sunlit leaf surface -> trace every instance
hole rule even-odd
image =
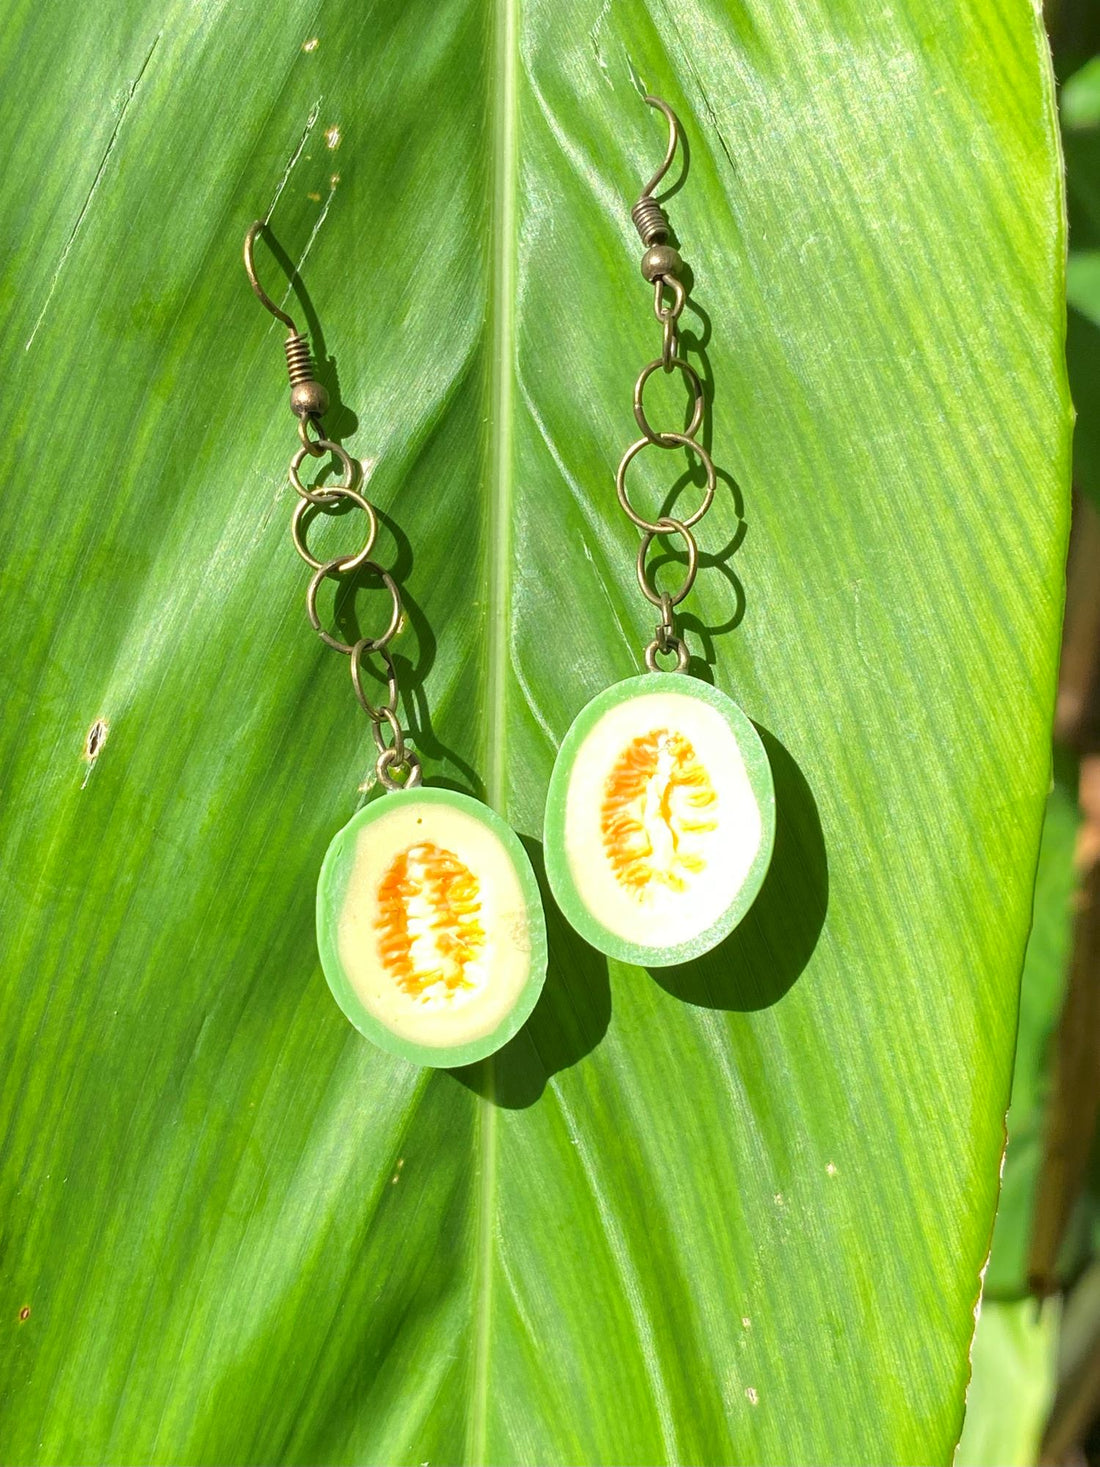
[[[947,1462],[959,1431],[979,1273],[989,1245],[1047,759],[1067,505],[1068,411],[1062,364],[1062,197],[1047,59],[1035,8],[1024,0],[904,0],[897,4],[605,0],[199,5],[15,0],[0,36],[4,466],[3,960],[0,1458],[9,1463]],[[654,618],[634,586],[635,531],[616,506],[611,473],[633,431],[631,382],[660,346],[627,209],[664,145],[659,120],[638,98],[630,68],[681,112],[691,165],[667,206],[694,280],[685,336],[714,406],[706,436],[722,475],[685,624],[700,669],[739,700],[764,732],[779,797],[776,859],[755,909],[722,950],[682,970],[609,969],[550,912],[551,971],[543,1003],[509,1050],[473,1072],[425,1074],[374,1051],[344,1023],[320,978],[311,925],[316,871],[373,757],[343,664],[307,627],[284,468],[294,443],[277,329],[247,290],[238,255],[246,225],[270,207],[280,257],[261,257],[273,289],[289,260],[335,405],[326,425],[362,461],[411,617],[399,646],[407,716],[430,777],[485,795],[536,846],[555,745],[590,695],[636,670]],[[684,460],[650,451],[635,464],[638,502],[660,505]],[[683,403],[657,375],[650,417],[672,426]],[[343,516],[314,535],[335,556],[358,542]],[[365,590],[339,621],[385,616]]]

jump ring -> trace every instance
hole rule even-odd
[[[368,500],[357,491],[341,487],[326,491],[326,504],[332,505],[342,498],[350,500],[368,515],[368,534],[365,544],[356,554],[342,558],[339,567],[344,573],[355,569],[366,563],[375,540],[378,526],[376,512]],[[291,534],[296,550],[306,563],[317,570],[325,563],[312,556],[305,543],[301,522],[304,515],[311,507],[321,508],[326,506],[302,497],[296,504],[291,523]]]
[[[616,474],[616,489],[620,504],[633,523],[641,530],[657,534],[668,521],[651,522],[638,515],[628,499],[625,483],[626,471],[634,457],[645,447],[652,444],[663,449],[683,445],[698,455],[705,467],[706,485],[702,503],[694,514],[679,521],[687,529],[699,521],[713,502],[716,486],[716,474],[713,462],[708,452],[689,435],[683,433],[669,432],[661,435],[661,439],[644,437],[631,444],[624,453]]]
[[[670,637],[665,648],[661,649],[656,638],[645,648],[645,662],[648,670],[655,672],[662,671],[656,659],[659,654],[675,651],[677,656],[677,666],[669,670],[681,673],[686,672],[689,664],[690,658],[686,644],[683,639],[678,636]]]
[[[314,447],[303,447],[297,451],[290,462],[289,479],[296,492],[306,501],[316,504],[332,503],[327,496],[338,490],[350,490],[354,481],[356,472],[354,463],[343,447],[327,439],[319,439]],[[299,476],[299,470],[307,455],[319,456],[314,449],[333,454],[341,463],[347,481],[321,489],[309,489],[303,485]]]
[[[667,435],[654,431],[649,424],[644,409],[644,388],[651,374],[664,364],[663,359],[656,359],[643,368],[636,382],[634,392],[634,414],[640,428],[648,440],[662,447],[670,447],[675,445],[665,442]],[[697,372],[685,359],[677,356],[672,358],[669,366],[681,369],[694,391],[692,418],[684,431],[686,437],[693,438],[701,425],[705,406],[702,384]]]
[[[352,644],[341,642],[322,628],[316,606],[317,594],[322,580],[328,575],[342,571],[344,567],[342,559],[338,558],[319,565],[310,581],[306,595],[307,614],[314,629],[327,645],[346,655],[351,655],[355,649]],[[399,592],[391,576],[375,562],[366,559],[357,569],[368,569],[380,577],[392,596],[393,608],[389,625],[381,637],[373,639],[359,639],[366,644],[363,650],[372,651],[379,650],[390,642],[400,626],[402,612]]]
[[[393,749],[387,749],[379,757],[376,763],[376,772],[380,782],[389,791],[405,788],[415,788],[421,784],[422,770],[420,762],[413,751],[406,749],[403,761],[397,761]],[[408,772],[404,781],[395,780],[389,772],[394,765],[407,768]]]
[[[684,285],[674,275],[658,276],[654,283],[654,313],[657,319],[662,322],[675,321],[682,313],[686,300],[686,291]],[[663,291],[666,287],[673,293],[673,304],[666,308],[663,304]]]
[[[298,418],[298,434],[301,442],[309,454],[316,457],[322,456],[325,450],[321,445],[323,441],[321,435],[322,431],[319,421],[311,415],[307,414]],[[318,439],[310,439],[308,432],[308,425],[311,421],[318,430]]]
[[[373,722],[378,723],[387,713],[396,714],[398,699],[398,691],[396,673],[392,657],[387,647],[375,648],[370,646],[369,639],[361,638],[353,647],[350,660],[351,673],[353,684],[358,700]],[[364,693],[362,685],[361,662],[363,655],[372,651],[378,651],[386,664],[388,679],[388,702],[380,707],[375,707]]]
[[[660,521],[658,529],[647,531],[640,542],[636,565],[638,582],[643,593],[652,604],[664,610],[666,603],[675,606],[682,602],[694,583],[698,567],[698,547],[686,523],[671,519]],[[646,558],[651,544],[658,534],[663,534],[680,533],[684,538],[688,555],[688,565],[681,585],[675,593],[661,593],[651,584],[646,571]]]

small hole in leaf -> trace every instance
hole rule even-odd
[[[88,761],[95,761],[107,738],[109,727],[105,719],[97,718],[88,731],[86,738],[84,756]]]

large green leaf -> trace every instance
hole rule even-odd
[[[1008,1139],[994,1234],[984,1282],[984,1299],[1015,1303],[1029,1293],[1028,1260],[1045,1139],[1055,1036],[1065,994],[1072,939],[1072,910],[1079,883],[1073,853],[1080,824],[1076,761],[1062,756],[1056,762],[1056,775],[1047,806],[1036,877],[1032,922],[1021,981],[1020,1012],[1010,1108],[1007,1118]],[[1079,1227],[1067,1255],[1072,1269],[1080,1265],[1081,1239]],[[1007,1323],[1016,1319],[1013,1310],[991,1316]],[[989,1334],[1000,1339],[1002,1324],[991,1325]],[[1015,1341],[1015,1324],[1005,1323],[1005,1331]],[[1033,1338],[1027,1324],[1022,1324],[1021,1339]],[[995,1345],[987,1358],[992,1362],[996,1356]]]
[[[1067,325],[1067,354],[1073,397],[1078,416],[1074,440],[1074,483],[1095,501],[1100,500],[1100,186],[1100,58],[1094,58],[1066,79],[1061,90],[1061,114],[1065,152],[1072,252],[1068,260],[1067,291],[1070,308]]]
[[[77,6],[16,0],[0,38],[0,108],[10,146],[2,193],[6,714],[0,734],[4,802],[3,1296],[7,1313],[0,1456],[8,1462],[946,1462],[960,1427],[974,1305],[992,1224],[1023,952],[1047,771],[1068,467],[1068,409],[1061,359],[1064,232],[1048,58],[1028,0],[852,0],[473,3]],[[719,953],[679,972],[608,968],[548,912],[553,962],[544,1002],[507,1052],[469,1074],[422,1073],[373,1051],[341,1020],[320,977],[311,933],[314,874],[370,760],[344,668],[306,626],[284,466],[294,439],[279,377],[279,336],[247,291],[237,255],[246,224],[269,206],[339,400],[327,424],[363,460],[411,612],[400,670],[428,775],[483,792],[533,844],[555,745],[586,698],[634,670],[654,618],[632,586],[636,534],[616,507],[610,473],[632,430],[630,383],[657,343],[626,208],[664,143],[630,68],[681,111],[692,157],[669,211],[694,274],[691,348],[713,391],[712,449],[724,475],[687,627],[715,677],[766,731],[780,806],[775,864],[754,911]],[[681,469],[648,454],[633,484],[653,504]],[[81,754],[97,719],[108,729],[91,766]],[[343,519],[317,542],[342,549],[354,532]]]
[[[984,1300],[974,1336],[972,1377],[968,1391],[965,1424],[954,1467],[1032,1467],[1040,1458],[1043,1431],[1054,1395],[1058,1349],[1059,1300],[1051,1299],[1042,1304],[1029,1298],[1010,1302]]]

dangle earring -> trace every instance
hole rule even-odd
[[[563,912],[582,937],[608,956],[650,967],[685,962],[715,947],[744,916],[760,888],[772,854],[775,820],[773,783],[766,754],[756,730],[741,709],[721,691],[686,674],[690,657],[674,615],[696,578],[699,551],[692,531],[713,501],[717,477],[710,455],[696,439],[705,410],[701,378],[680,352],[678,322],[686,302],[680,253],[668,243],[668,219],[652,194],[675,157],[680,124],[670,106],[655,96],[644,98],[669,121],[667,155],[631,211],[643,245],[642,275],[654,287],[654,310],[662,329],[662,354],[642,368],[634,389],[634,414],[642,434],[624,453],[615,478],[619,504],[642,535],[635,566],[641,591],[660,612],[655,636],[644,652],[647,671],[607,688],[579,712],[562,743],[550,782],[544,826],[547,879]],[[664,451],[683,447],[702,464],[706,476],[701,503],[689,516],[645,518],[627,496],[626,477],[631,462],[649,445]],[[643,400],[646,383],[656,370],[681,372],[694,395],[691,416],[685,432],[657,432],[649,425]],[[655,538],[678,535],[688,551],[685,575],[675,592],[657,590],[646,560]],[[658,658],[674,657],[672,670],[662,671]]]
[[[290,524],[294,547],[313,571],[306,595],[307,616],[323,642],[349,658],[353,689],[370,720],[378,754],[374,771],[384,794],[361,808],[331,841],[321,869],[317,895],[317,937],[323,971],[337,1003],[351,1023],[378,1047],[423,1066],[465,1065],[495,1052],[520,1029],[538,999],[546,972],[546,937],[540,895],[528,858],[517,836],[496,813],[472,797],[444,788],[421,788],[421,764],[399,722],[397,673],[389,645],[404,624],[400,593],[391,575],[370,557],[377,531],[377,513],[356,484],[357,467],[343,447],[325,437],[320,421],[328,406],[326,390],[315,380],[308,341],[285,311],[271,301],[258,282],[253,257],[254,243],[266,220],[251,226],[244,242],[244,261],[250,284],[263,305],[288,328],[285,350],[300,443],[290,462],[289,479],[298,497]],[[385,589],[392,609],[383,635],[345,643],[324,628],[316,602],[324,579],[365,575]],[[364,543],[354,554],[318,560],[306,544],[307,516],[350,506],[366,515]],[[307,486],[299,475],[307,459],[330,457],[340,466],[339,482]],[[376,704],[368,697],[363,678],[375,658],[387,696]]]

